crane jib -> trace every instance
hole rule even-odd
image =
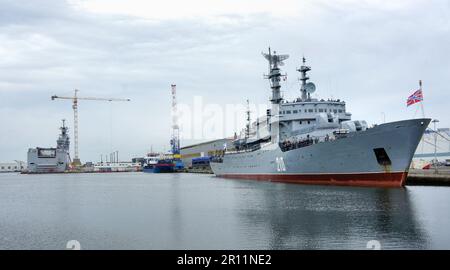
[[[72,100],[73,102],[72,108],[74,113],[74,129],[73,127],[74,135],[74,157],[73,164],[76,166],[80,166],[81,164],[79,157],[78,146],[78,105],[77,107],[78,100],[82,100],[111,101],[131,101],[131,99],[108,98],[84,97],[79,98],[76,93],[80,90],[75,89],[74,95],[73,97],[69,97],[59,96],[55,95],[51,96],[51,100],[60,99]]]

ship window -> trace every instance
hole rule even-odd
[[[291,111],[286,111],[287,114],[291,114]]]
[[[333,112],[336,113],[337,113],[337,109],[334,109]]]
[[[307,109],[305,109],[304,111],[306,114],[307,110]]]
[[[300,126],[302,123],[302,121],[299,121]]]
[[[341,113],[344,111],[341,109],[339,109],[338,112]]]
[[[308,124],[310,124],[310,121],[307,121]]]
[[[313,112],[313,109],[309,109],[308,112]]]
[[[54,148],[38,148],[38,158],[55,158],[56,156],[56,149]]]
[[[373,149],[377,159],[377,162],[381,165],[385,166],[390,165],[392,164],[390,159],[384,148],[377,148]]]
[[[323,112],[324,110],[323,109],[319,109],[319,112]]]
[[[293,113],[298,113],[298,111],[296,110],[294,110]]]

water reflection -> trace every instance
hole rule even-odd
[[[241,217],[245,222],[242,227],[245,231],[256,243],[260,242],[260,246],[264,246],[263,242],[267,241],[266,248],[275,249],[365,249],[367,241],[374,239],[381,242],[382,248],[391,249],[401,248],[416,249],[428,248],[425,233],[415,216],[414,206],[410,199],[410,192],[406,189],[340,188],[342,187],[324,187],[295,185],[250,183],[242,181],[238,184],[245,184],[251,191],[252,196],[241,197],[239,203],[245,206],[240,213]]]
[[[448,209],[450,189],[416,187],[409,189],[384,189],[312,186],[222,179],[204,175],[182,174],[176,175],[136,174],[72,175],[4,175],[0,177],[0,249],[64,249],[68,240],[74,239],[79,241],[83,249],[366,249],[367,242],[374,239],[380,241],[383,249],[417,249],[448,248],[450,241],[447,231],[450,220]]]
[[[172,242],[176,243],[180,243],[182,239],[181,238],[181,234],[182,230],[181,226],[183,223],[181,212],[180,203],[180,174],[174,174],[170,182],[170,193],[169,197],[171,198],[170,213],[170,218],[171,222],[170,222]]]

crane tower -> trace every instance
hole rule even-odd
[[[74,89],[74,96],[72,97],[67,97],[54,95],[50,98],[53,100],[58,99],[71,100],[73,104],[72,105],[73,110],[74,114],[74,152],[73,165],[77,166],[81,165],[80,158],[79,159],[78,138],[78,100],[104,101],[110,101],[108,102],[117,101],[130,101],[130,99],[107,98],[87,97],[78,97],[77,95],[78,89]]]
[[[179,131],[177,111],[176,89],[176,84],[172,84],[171,86],[172,100],[172,137],[170,142],[171,144],[171,149],[174,159],[179,159],[180,157],[180,144]]]

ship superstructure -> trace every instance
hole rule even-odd
[[[430,119],[413,119],[379,125],[369,128],[365,120],[351,120],[351,115],[346,109],[345,102],[338,99],[315,99],[310,96],[316,89],[315,84],[309,81],[308,73],[311,69],[303,57],[301,67],[299,68],[301,85],[300,90],[302,96],[292,101],[284,101],[280,92],[281,67],[289,56],[272,53],[269,48],[269,53],[262,55],[268,60],[270,72],[267,76],[272,91],[271,106],[266,115],[257,119],[235,142],[235,149],[213,159],[211,166],[214,173],[218,176],[225,177],[301,183],[372,186],[400,186],[404,184],[413,154]]]
[[[60,128],[61,132],[57,140],[57,148],[40,148],[42,147],[31,148],[28,150],[27,161],[27,173],[60,173],[64,172],[69,169],[70,159],[69,149],[70,145],[70,140],[68,134],[68,128],[65,124],[65,120],[63,120]]]

